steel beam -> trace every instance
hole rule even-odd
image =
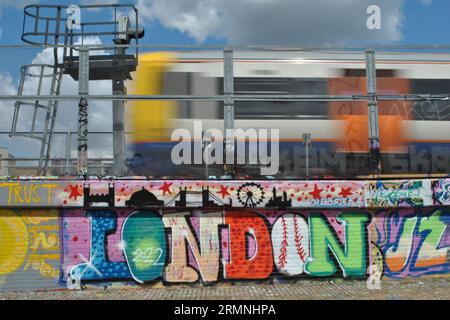
[[[125,157],[125,145],[124,122],[124,101],[120,100],[114,100],[113,103],[113,156],[114,160],[113,169],[113,174],[116,176],[123,176],[126,174]],[[125,94],[125,89],[124,80],[113,80],[113,94]]]
[[[85,98],[89,93],[89,48],[85,47],[81,47],[79,53],[80,57],[79,58],[79,94],[81,98],[79,104],[79,117],[78,121],[79,123],[78,132],[77,171],[78,175],[83,175],[87,174],[88,165],[87,161],[88,145],[88,102]]]
[[[234,92],[234,85],[233,62],[233,51],[228,48],[224,50],[224,78],[223,82],[224,86],[224,126],[225,146],[224,144],[225,152],[225,156],[226,160],[224,166],[224,172],[225,176],[234,176],[234,165],[232,164],[234,161],[234,134],[229,135],[234,128],[234,102],[233,98]]]
[[[379,120],[378,113],[377,95],[376,94],[377,90],[376,83],[376,66],[375,53],[373,49],[366,50],[366,74],[367,90],[369,98],[368,105],[368,118],[369,140],[369,150],[371,154],[372,164],[371,164],[373,172],[381,170],[380,169],[381,162],[380,151]]]
[[[372,50],[368,50],[366,53],[366,73],[367,91],[369,98],[369,104],[368,102],[369,110],[369,139],[375,141],[379,141],[379,136],[378,113],[377,98],[376,94],[377,90],[376,83],[376,73],[375,52]]]
[[[34,95],[0,95],[0,101],[14,101],[19,100],[32,102],[36,100],[46,101],[50,100],[55,101],[76,101],[83,97],[88,100],[103,101],[119,100],[126,101],[148,100],[149,101],[161,100],[176,101],[224,101],[227,97],[224,95],[194,96],[190,95],[82,95],[62,95],[56,96],[44,95],[40,96]],[[237,95],[227,95],[232,101],[307,101],[316,102],[339,101],[368,101],[373,96],[367,95],[303,95],[275,94],[271,95],[263,94],[258,94],[250,95],[241,94]],[[383,94],[381,95],[375,95],[376,100],[381,101],[445,101],[450,100],[450,94]]]
[[[66,161],[65,166],[66,164],[66,170],[65,175],[68,176],[70,175],[70,160],[71,142],[71,133],[69,130],[66,134],[66,152],[65,157],[66,155]]]

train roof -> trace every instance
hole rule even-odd
[[[233,55],[235,60],[297,60],[324,61],[328,60],[355,61],[365,61],[365,56],[363,52],[335,51],[288,51],[276,50],[258,51],[244,50],[246,51],[236,50]],[[408,52],[376,52],[377,60],[411,62],[421,61],[426,62],[450,62],[450,53],[444,53],[438,52],[434,53]],[[217,51],[181,51],[175,52],[177,59],[184,60],[221,60],[223,57],[223,51],[215,50]]]
[[[235,77],[286,77],[299,78],[331,78],[345,76],[345,70],[360,69],[365,69],[365,52],[335,51],[293,51],[273,50],[267,51],[235,50],[233,58],[235,63],[234,70]],[[414,79],[450,79],[450,53],[438,52],[404,52],[376,52],[377,70],[391,70],[394,77]],[[169,70],[175,72],[199,73],[211,77],[223,77],[223,54],[222,50],[210,51],[200,51],[184,51],[172,52],[168,61],[173,62]],[[150,51],[148,57],[150,58]]]

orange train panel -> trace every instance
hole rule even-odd
[[[368,115],[349,115],[344,119],[340,119],[345,121],[341,135],[337,139],[336,147],[338,151],[353,152],[368,152],[369,148],[368,121]],[[381,152],[404,152],[404,131],[403,118],[398,115],[379,115],[380,145]]]
[[[368,135],[368,107],[367,102],[330,102],[330,112],[332,119],[345,121],[342,127],[341,134],[337,137],[336,146],[339,151],[352,152],[368,152],[369,148]],[[394,101],[378,102],[379,118],[380,140],[380,146],[381,152],[402,152],[405,139],[405,132],[403,122],[406,118],[408,113],[407,107],[405,104]],[[366,79],[363,77],[343,77],[331,79],[328,86],[329,94],[334,95],[360,95],[367,93],[366,84]],[[406,94],[410,92],[409,79],[389,78],[384,77],[377,80],[377,92],[383,94]]]

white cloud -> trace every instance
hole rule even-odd
[[[403,17],[402,12],[402,5],[405,0],[339,0],[231,0],[137,0],[141,21],[148,22],[159,20],[163,26],[181,31],[201,42],[210,36],[227,38],[231,44],[276,44],[299,45],[338,44],[345,42],[390,42],[400,40],[402,36],[401,29]],[[367,7],[372,4],[380,5],[382,13],[382,29],[374,31],[366,29]]]

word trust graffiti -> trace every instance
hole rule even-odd
[[[49,180],[47,181],[38,180],[32,181],[25,180],[21,181],[17,180],[18,181],[6,182],[0,182],[0,205],[5,206],[46,206],[55,207],[68,205],[71,206],[78,206],[83,205],[83,194],[78,191],[83,190],[83,184],[76,182],[66,182]]]
[[[54,203],[52,198],[53,196],[53,190],[59,186],[53,183],[36,183],[28,182],[24,183],[20,182],[14,182],[12,183],[0,183],[0,188],[2,191],[0,194],[1,203],[9,205],[21,204],[26,205],[44,205],[42,204],[50,205]],[[8,189],[5,191],[4,189]]]

